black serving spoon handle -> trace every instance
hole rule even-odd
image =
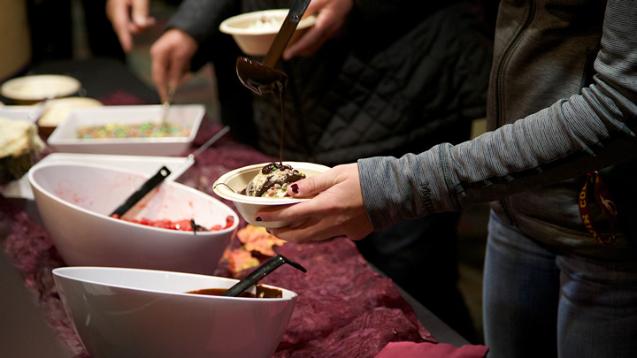
[[[307,270],[301,265],[281,255],[277,255],[264,262],[264,263],[253,271],[245,278],[224,292],[224,296],[229,296],[234,297],[238,296],[243,292],[256,284],[256,283],[279,267],[286,263],[299,270],[305,273]]]
[[[118,207],[112,212],[110,216],[122,217],[127,212],[139,202],[142,198],[165,180],[171,173],[171,172],[166,166],[162,166],[156,173],[145,182],[134,192]]]

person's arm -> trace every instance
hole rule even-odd
[[[169,93],[175,90],[184,79],[189,71],[195,71],[207,61],[214,45],[209,43],[214,34],[218,32],[218,26],[224,19],[234,14],[238,6],[238,1],[228,0],[216,0],[212,1],[200,0],[187,0],[181,3],[177,11],[168,21],[165,32],[153,45],[151,49],[152,63],[152,78],[163,102],[168,100]]]
[[[358,160],[364,204],[376,229],[384,228],[402,219],[418,217],[435,212],[458,210],[464,202],[489,201],[536,186],[572,177],[637,155],[637,141],[635,133],[637,125],[637,23],[637,3],[633,0],[609,0],[606,9],[601,46],[594,65],[595,74],[593,83],[581,92],[527,117],[459,145],[442,144],[418,155],[408,154],[399,159],[380,157]]]
[[[608,0],[607,5],[601,47],[594,65],[595,72],[594,83],[582,90],[581,94],[559,101],[548,108],[459,145],[442,144],[420,154],[409,154],[398,159],[390,157],[377,157],[359,160],[357,165],[338,166],[323,174],[302,180],[290,186],[287,193],[294,197],[315,197],[310,200],[290,206],[263,210],[258,213],[263,221],[285,221],[291,225],[271,231],[284,240],[299,241],[320,240],[342,235],[358,240],[374,229],[379,230],[405,219],[420,217],[437,212],[457,210],[466,202],[490,201],[540,185],[568,178],[637,156],[637,35],[637,8],[634,0]]]
[[[180,5],[176,13],[170,19],[167,24],[167,28],[177,28],[187,33],[200,44],[204,42],[209,36],[217,31],[221,22],[228,17],[237,14],[241,2],[234,0],[185,0]]]

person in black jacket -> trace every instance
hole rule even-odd
[[[441,140],[456,143],[469,138],[470,120],[484,116],[486,86],[491,55],[490,46],[471,3],[453,2],[444,5],[418,1],[389,2],[369,0],[345,1],[313,0],[307,13],[318,12],[317,24],[303,37],[286,51],[281,67],[289,76],[288,87],[284,95],[285,117],[284,159],[316,162],[331,165],[352,161],[362,157],[380,155],[397,155],[425,150]],[[185,0],[168,24],[168,31],[152,46],[153,77],[160,92],[164,97],[169,86],[175,86],[188,70],[208,60],[213,62],[219,89],[222,121],[242,131],[233,131],[242,139],[271,155],[278,157],[280,108],[278,98],[253,96],[236,79],[234,61],[240,53],[229,36],[218,33],[218,24],[227,17],[243,12],[289,6],[288,1],[245,0],[239,2],[228,0],[217,1]],[[357,243],[362,254],[371,262],[447,323],[469,339],[476,338],[469,315],[457,286],[456,231],[459,214],[440,214],[426,219],[404,223]]]

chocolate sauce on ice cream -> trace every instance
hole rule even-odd
[[[288,185],[306,177],[304,173],[287,165],[280,162],[275,162],[265,165],[261,170],[248,184],[245,190],[245,194],[249,196],[279,198],[287,196],[287,189]]]

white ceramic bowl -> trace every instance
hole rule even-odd
[[[106,106],[90,108],[78,108],[71,111],[63,122],[59,124],[47,140],[48,144],[57,151],[79,153],[139,155],[174,156],[185,154],[189,150],[198,130],[205,112],[204,105],[172,105],[167,113],[167,121],[188,129],[188,134],[184,136],[164,137],[81,139],[76,136],[79,128],[90,126],[99,126],[111,123],[123,125],[130,124],[139,124],[147,122],[160,123],[163,112],[161,105],[135,105],[133,106]]]
[[[177,220],[194,218],[197,224],[208,227],[218,224],[224,226],[228,215],[233,218],[235,224],[224,230],[192,233],[146,226],[112,218],[108,216],[117,207],[150,176],[104,166],[60,162],[35,166],[30,170],[28,177],[37,206],[45,226],[51,235],[57,249],[68,265],[112,266],[156,269],[200,273],[212,273],[236,229],[239,221],[233,210],[213,197],[182,184],[166,181],[132,210],[126,217]]]
[[[247,196],[241,193],[246,187],[250,180],[256,176],[266,163],[260,163],[236,169],[224,174],[216,180],[213,186],[214,193],[223,198],[232,201],[239,213],[248,223],[269,228],[275,228],[284,226],[288,223],[282,222],[278,222],[256,221],[256,213],[263,208],[269,206],[294,204],[308,199],[287,198],[268,198]],[[291,166],[295,169],[299,169],[309,177],[323,172],[331,168],[318,164],[302,162],[282,162]]]
[[[96,267],[67,267],[53,270],[53,276],[65,306],[84,344],[92,357],[187,357],[191,358],[206,357],[224,358],[229,357],[270,357],[275,350],[285,330],[293,310],[296,297],[294,292],[282,288],[283,298],[259,299],[193,295],[184,292],[206,288],[228,288],[238,281],[219,277],[159,271]]]
[[[288,13],[288,9],[275,9],[246,13],[228,18],[221,23],[219,28],[221,32],[232,35],[241,50],[248,55],[261,56],[265,55],[269,49],[284,20]],[[299,23],[295,32],[288,45],[293,43],[306,31],[315,24],[316,18],[313,14],[302,19]]]

